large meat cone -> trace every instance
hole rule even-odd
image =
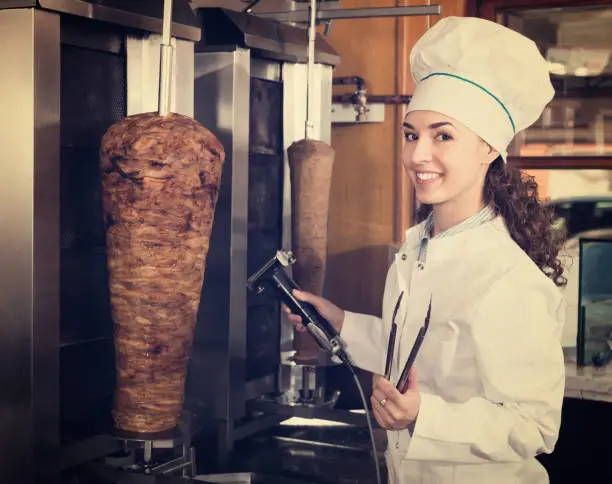
[[[193,119],[176,114],[160,117],[154,112],[127,117],[110,128],[102,139],[100,155],[112,315],[114,320],[117,380],[113,415],[117,429],[133,432],[157,432],[174,428],[178,423],[182,408],[188,357],[193,337],[225,153],[223,147],[213,134]]]
[[[323,294],[327,254],[329,200],[335,151],[328,143],[315,140],[305,139],[293,143],[288,150],[292,191],[292,250],[297,260],[293,267],[293,278],[302,289],[317,295]],[[316,357],[320,350],[316,342],[309,333],[294,331],[294,347],[296,359],[310,359]]]

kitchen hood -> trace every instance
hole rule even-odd
[[[0,9],[17,8],[37,8],[119,25],[126,27],[157,34],[162,34],[163,0],[0,0]],[[173,0],[173,13],[172,36],[196,42],[201,39],[201,31],[189,0]]]
[[[284,61],[302,63],[307,62],[308,40],[308,31],[304,28],[294,26],[271,19],[262,18],[256,15],[228,9],[211,7],[195,9],[202,29],[202,39],[196,46],[196,52],[205,51],[209,48],[223,46],[238,46],[250,49],[255,52],[260,52],[267,57]],[[317,63],[335,66],[340,63],[340,56],[332,47],[323,35],[317,34],[315,45],[315,58]]]

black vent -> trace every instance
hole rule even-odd
[[[283,94],[282,83],[252,78],[251,83],[249,169],[248,236],[248,274],[252,274],[264,264],[282,246],[282,221],[284,161],[282,123],[283,117]],[[278,302],[271,294],[254,297],[250,292],[247,310],[247,354],[246,377],[248,381],[277,373],[280,356],[280,310]]]
[[[115,379],[113,329],[110,306],[98,155],[101,138],[110,126],[126,115],[126,60],[123,47],[118,54],[75,45],[73,30],[71,44],[61,44],[61,171],[60,200],[61,224],[61,299],[60,401],[62,445],[67,445],[110,430],[112,423],[111,411]]]
[[[64,148],[72,147],[98,149],[101,137],[110,126],[126,115],[126,89],[125,60],[123,56],[107,52],[102,52],[63,44],[61,51],[62,85],[61,94],[62,98],[61,111],[61,143]]]

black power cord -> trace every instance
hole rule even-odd
[[[372,459],[373,457],[376,472],[377,484],[382,484],[379,461],[371,418],[368,408],[367,400],[361,384],[353,366],[344,351],[338,351],[336,354],[351,374],[360,395],[365,413],[372,449]]]

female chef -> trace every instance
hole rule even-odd
[[[532,41],[503,26],[480,18],[443,18],[416,43],[409,59],[416,86],[404,123],[403,164],[414,185],[424,220],[407,231],[405,241],[389,270],[384,291],[381,318],[344,311],[322,298],[299,292],[297,297],[312,304],[337,327],[355,364],[375,374],[371,405],[377,422],[388,431],[387,462],[391,483],[423,482],[426,471],[438,477],[428,482],[540,482],[535,455],[552,452],[558,436],[564,390],[564,363],[560,339],[564,310],[558,286],[564,285],[563,268],[557,256],[562,242],[553,235],[551,217],[538,201],[536,182],[505,164],[507,147],[516,134],[536,121],[553,96],[547,64]],[[423,322],[431,299],[431,319],[407,390],[402,395],[394,387]],[[383,378],[388,339],[397,302],[397,346],[389,380]],[[479,471],[492,463],[505,463],[517,470],[510,481]],[[290,315],[292,322],[302,329],[299,316]]]

